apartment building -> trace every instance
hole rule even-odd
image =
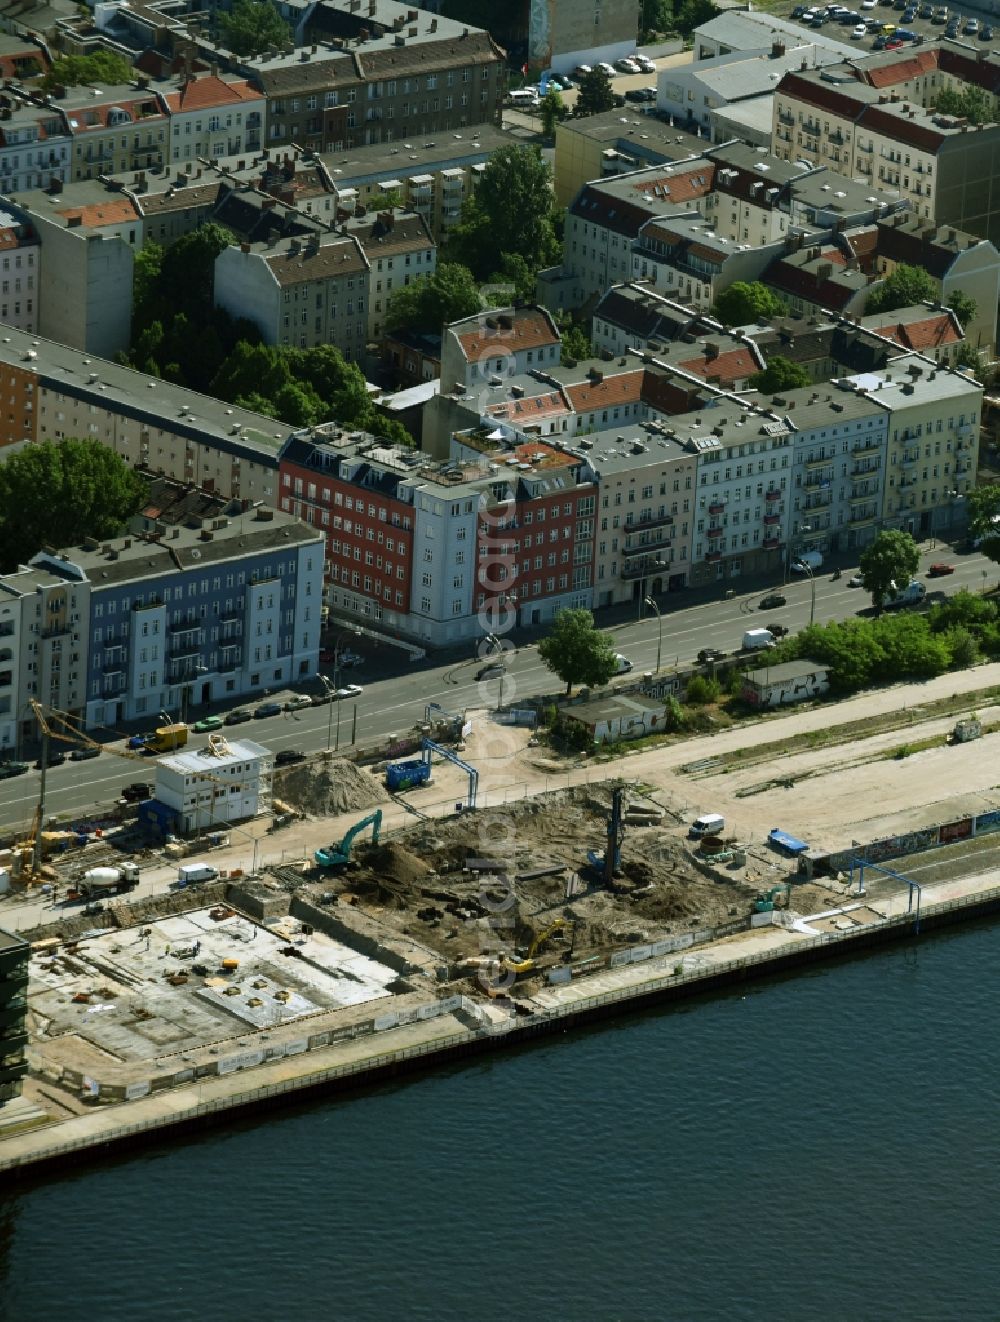
[[[32,334],[39,326],[39,301],[40,247],[37,229],[19,208],[7,206],[0,209],[0,322]]]
[[[57,101],[72,138],[72,160],[71,179],[76,180],[93,179],[122,170],[160,169],[168,162],[170,133],[167,106],[145,78],[140,77],[136,85],[66,88]]]
[[[289,430],[279,422],[104,360],[96,360],[84,352],[10,328],[0,340],[0,384],[8,401],[5,415],[0,414],[0,456],[5,446],[71,437],[100,438],[130,464],[220,493],[274,506],[277,498],[277,456]]]
[[[647,280],[655,287],[662,287],[669,296],[702,311],[708,311],[722,291],[736,281],[752,282],[760,278],[767,267],[784,250],[784,241],[779,239],[760,246],[726,237],[713,228],[713,222],[699,218],[658,218],[643,224],[632,248],[630,275],[633,280]]]
[[[61,113],[55,106],[38,106],[12,93],[0,93],[0,191],[7,196],[25,189],[46,187],[53,178],[63,183],[70,177],[72,166],[71,158],[72,138]]]
[[[341,233],[355,241],[365,260],[368,274],[368,311],[367,334],[369,340],[377,341],[382,334],[386,311],[393,292],[433,273],[436,268],[436,247],[424,217],[401,208],[390,208],[371,216],[357,216],[343,220]]]
[[[1000,217],[991,187],[1000,125],[990,122],[977,125],[934,108],[937,96],[946,89],[978,88],[997,104],[999,64],[995,55],[945,40],[917,48],[873,55],[860,62],[786,73],[775,93],[772,152],[786,160],[825,165],[878,187],[895,189],[911,205],[913,217],[952,226],[995,241],[1000,233]]]
[[[561,361],[561,336],[550,313],[543,307],[530,305],[485,311],[446,326],[442,337],[441,375],[450,390],[460,383],[468,391],[480,390],[494,378],[517,375],[537,368],[557,366]]]
[[[263,93],[249,82],[241,79],[225,79],[214,72],[197,76],[183,73],[180,86],[171,91],[160,91],[160,100],[165,105],[170,123],[169,164],[174,164],[236,155],[259,150],[265,141],[266,99]]]
[[[553,182],[557,203],[566,208],[587,182],[661,164],[671,164],[700,155],[706,145],[701,138],[648,115],[638,115],[627,107],[577,119],[569,118],[556,125]]]
[[[789,48],[801,42],[805,34],[802,25],[770,13],[731,9],[717,14],[694,30],[693,51],[695,64],[734,54],[767,54],[776,42],[783,43]],[[810,31],[807,36],[811,44],[844,60],[859,53],[849,43],[839,41],[827,31]]]
[[[941,367],[916,353],[899,355],[878,373],[861,374],[838,384],[842,390],[864,391],[888,413],[887,459],[882,508],[877,512],[882,526],[900,528],[918,535],[942,530],[962,521],[964,497],[975,485],[983,395],[982,386],[967,374]]]
[[[304,8],[296,30],[296,50],[230,63],[264,93],[267,101],[267,146],[285,148],[294,143],[317,152],[341,152],[367,145],[426,138],[484,123],[498,124],[505,83],[503,53],[487,32],[389,0],[323,0]]]
[[[89,728],[115,725],[167,710],[186,720],[189,711],[204,704],[236,699],[286,684],[316,672],[322,605],[323,554],[321,534],[277,511],[241,505],[226,515],[169,526],[160,522],[150,531],[60,550],[44,549],[24,569],[0,579],[0,598],[20,607],[22,659],[2,731],[20,741],[37,735],[30,699],[65,710]]]
[[[0,929],[0,1108],[20,1095],[23,1078],[28,1074],[27,1051],[27,993],[29,974],[30,944],[19,935]]]
[[[251,320],[267,343],[305,348],[328,343],[335,345],[347,359],[359,358],[367,340],[369,267],[357,241],[345,235],[317,231],[303,238],[293,237],[278,243],[243,243],[221,251],[215,265],[215,303],[234,317]]]
[[[593,552],[594,489],[582,477],[582,460],[535,441],[525,451],[510,446],[499,456],[488,429],[474,429],[455,437],[449,457],[438,461],[330,427],[290,438],[281,458],[281,507],[323,530],[327,538],[327,601],[332,614],[397,630],[434,647],[483,635],[482,613],[496,609],[515,610],[524,622],[543,622],[564,605],[590,605]]]

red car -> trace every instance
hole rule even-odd
[[[905,43],[900,39],[894,37],[887,42],[884,49],[887,51],[891,51],[899,49],[903,47]]]
[[[943,562],[933,563],[929,568],[928,573],[928,577],[940,577],[949,575],[954,572],[954,566]]]

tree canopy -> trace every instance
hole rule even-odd
[[[491,156],[476,190],[463,204],[462,218],[449,237],[446,256],[469,267],[477,279],[486,281],[496,269],[497,260],[508,255],[521,257],[532,274],[557,260],[559,248],[553,221],[554,202],[551,187],[551,170],[535,146],[513,145],[500,148]]]
[[[981,124],[995,119],[993,104],[994,98],[983,89],[971,83],[965,83],[961,88],[947,87],[938,92],[932,102],[932,108],[945,114],[967,119],[972,124]]]
[[[1000,485],[977,486],[967,497],[968,521],[968,531],[970,538],[975,541],[981,539],[979,548],[986,557],[1000,564]]]
[[[782,299],[765,285],[758,281],[748,282],[736,281],[720,292],[716,300],[713,312],[727,326],[745,325],[768,320],[786,313],[788,309]]]
[[[134,70],[126,59],[108,50],[100,50],[85,56],[73,55],[61,56],[54,60],[49,71],[40,81],[40,88],[48,93],[54,91],[59,87],[70,87],[97,84],[119,85],[128,83],[133,79]]]
[[[70,439],[33,444],[7,458],[0,466],[0,569],[8,573],[48,544],[60,548],[79,544],[85,537],[106,538],[122,531],[128,518],[141,509],[149,491],[144,481],[111,449],[99,439]]]
[[[936,299],[938,295],[937,285],[932,276],[922,268],[901,263],[889,276],[868,295],[865,309],[867,314],[886,312]]]
[[[581,78],[574,110],[574,117],[585,117],[605,112],[614,108],[614,95],[610,78],[604,70],[595,67]]]
[[[549,86],[539,106],[544,136],[550,138],[554,135],[556,125],[566,119],[570,114],[569,109],[565,104],[559,91],[554,86]]]
[[[961,290],[956,289],[950,296],[948,300],[948,307],[953,310],[964,330],[974,317],[976,313],[978,305],[976,300]]]
[[[394,290],[389,299],[386,312],[386,328],[391,331],[412,330],[438,334],[445,325],[478,312],[482,305],[477,285],[470,270],[459,263],[444,262],[433,273]]]
[[[291,43],[291,30],[271,0],[235,0],[230,10],[219,12],[218,21],[220,37],[224,45],[235,54],[246,56],[260,54],[270,47],[283,48]]]
[[[551,631],[538,645],[539,655],[551,671],[567,684],[567,695],[575,684],[598,686],[607,683],[614,673],[616,664],[614,647],[609,637],[596,629],[591,611],[584,609],[563,609],[557,613]]]
[[[760,391],[771,394],[804,386],[810,384],[809,374],[802,366],[777,353],[768,359],[766,368],[750,377],[750,384]]]
[[[885,600],[908,585],[919,564],[919,550],[911,534],[899,530],[887,530],[882,532],[865,548],[860,557],[859,567],[864,589],[871,593],[876,610],[881,611]]]
[[[562,342],[562,361],[571,366],[576,362],[593,356],[594,352],[593,346],[584,329],[574,321],[569,313],[565,311],[556,316],[556,320]]]

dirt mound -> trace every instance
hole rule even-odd
[[[402,844],[390,842],[376,846],[368,846],[358,851],[358,861],[377,875],[407,888],[415,887],[428,877],[432,870],[426,863]]]
[[[389,797],[383,785],[367,771],[350,762],[339,759],[320,759],[275,772],[274,793],[279,798],[305,813],[328,816],[350,811],[359,811],[387,801]]]

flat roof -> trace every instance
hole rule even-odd
[[[829,665],[804,659],[773,665],[767,665],[749,672],[745,678],[752,683],[764,686],[775,683],[809,677],[819,671],[829,672]]]
[[[163,768],[185,775],[209,775],[218,770],[233,766],[241,762],[272,759],[274,755],[270,749],[249,739],[234,740],[226,738],[225,742],[229,751],[221,755],[212,754],[210,749],[190,750],[157,758],[157,768]]]
[[[20,936],[0,928],[0,952],[7,952],[23,948],[26,953],[28,946],[26,941]]]

